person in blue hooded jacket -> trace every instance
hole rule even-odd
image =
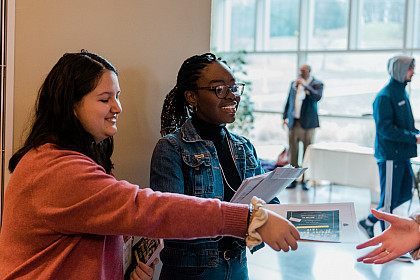
[[[391,77],[390,82],[378,93],[373,104],[373,115],[376,127],[375,147],[375,151],[374,155],[378,163],[381,190],[380,201],[377,209],[385,212],[392,213],[395,208],[411,199],[412,195],[413,180],[414,180],[410,159],[417,156],[417,146],[420,142],[419,130],[415,128],[415,124],[408,95],[405,88],[407,83],[411,81],[414,74],[415,62],[414,58],[406,56],[395,56],[388,60],[388,71]],[[359,221],[359,226],[371,239],[374,235],[374,224],[379,220],[372,213],[366,218]],[[381,224],[382,231],[389,226],[382,221]]]

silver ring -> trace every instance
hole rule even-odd
[[[391,253],[385,249],[382,251],[388,254],[386,255],[389,255]]]

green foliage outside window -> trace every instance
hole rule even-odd
[[[252,130],[254,121],[253,108],[253,103],[250,98],[250,94],[252,91],[252,83],[247,77],[247,73],[243,66],[246,65],[245,57],[246,53],[245,51],[240,51],[233,54],[227,55],[223,55],[215,54],[225,60],[231,69],[237,81],[242,82],[246,84],[244,93],[241,97],[241,100],[236,115],[236,119],[233,123],[228,125],[229,130],[240,135],[247,137]]]

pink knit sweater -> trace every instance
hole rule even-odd
[[[6,190],[3,223],[0,236],[0,279],[123,279],[122,266],[122,235],[130,235],[165,238],[187,238],[229,235],[244,238],[246,233],[248,209],[247,205],[236,205],[213,199],[201,199],[169,193],[154,192],[149,189],[142,189],[125,181],[119,181],[104,172],[103,168],[84,155],[73,151],[56,149],[53,144],[47,144],[29,152],[21,159],[13,174]]]

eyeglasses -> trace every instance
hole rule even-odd
[[[241,96],[243,94],[245,85],[244,83],[238,83],[231,86],[224,85],[220,85],[212,87],[198,87],[198,89],[207,89],[214,92],[217,97],[217,98],[222,99],[226,98],[229,92],[228,89],[237,97]]]

